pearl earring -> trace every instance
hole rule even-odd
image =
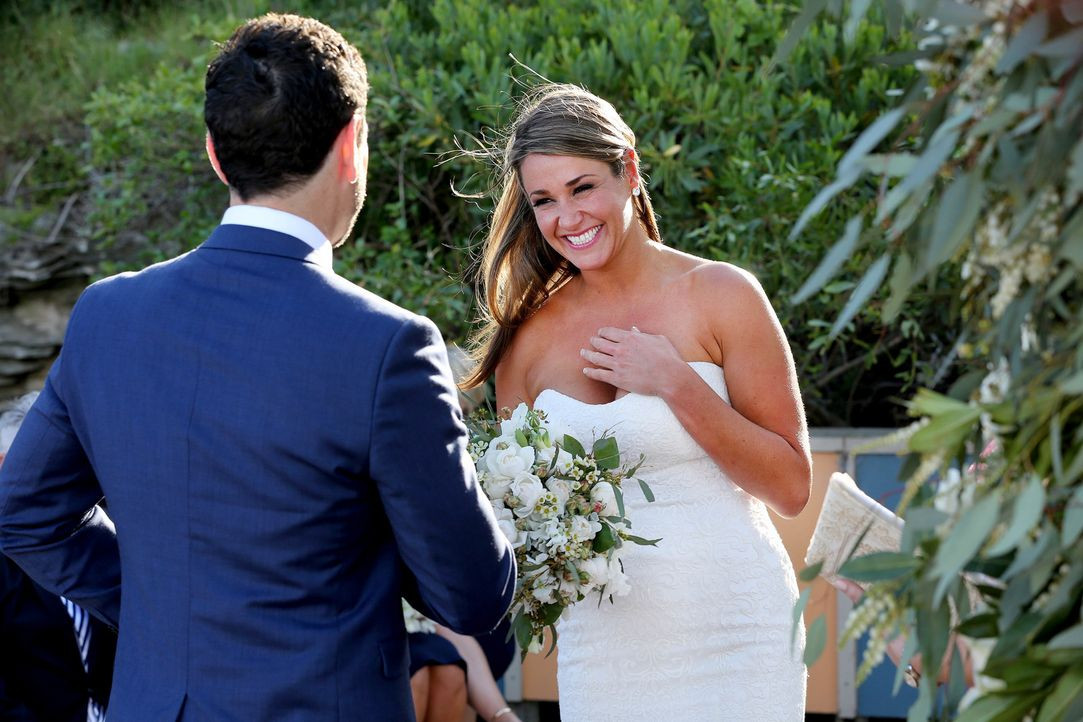
[[[632,189],[632,195],[636,197],[639,197],[641,193],[640,188],[641,187],[637,186],[636,187]]]

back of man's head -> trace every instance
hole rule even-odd
[[[208,68],[205,83],[204,119],[214,144],[215,155],[231,188],[244,200],[267,193],[288,191],[290,187],[304,182],[318,170],[337,135],[356,113],[364,114],[368,89],[366,68],[359,52],[333,29],[311,18],[271,13],[252,20],[237,29]]]

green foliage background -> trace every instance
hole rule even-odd
[[[959,378],[944,394],[921,388],[908,403],[916,422],[894,436],[910,452],[899,510],[905,521],[900,548],[851,559],[839,573],[870,584],[848,625],[855,629],[872,628],[873,641],[905,635],[904,661],[919,652],[923,668],[919,696],[909,710],[909,722],[937,718],[962,722],[1075,721],[1083,716],[1083,0],[933,2],[929,0],[884,0],[880,3],[806,0],[801,20],[827,13],[850,25],[873,7],[918,29],[909,57],[921,72],[910,92],[868,126],[839,163],[835,181],[808,207],[805,218],[836,205],[830,198],[873,177],[883,191],[848,222],[849,229],[808,280],[809,292],[834,278],[860,278],[837,323],[845,324],[851,310],[885,290],[890,295],[878,308],[885,324],[898,323],[901,311],[933,283],[954,294],[949,323],[958,333]],[[861,248],[875,250],[856,275],[833,262]],[[863,668],[877,663],[885,645],[869,643]],[[818,564],[805,571],[806,580],[818,573]],[[935,684],[943,667],[947,684]]]
[[[839,24],[825,21],[809,30],[783,67],[764,72],[795,12],[789,4],[749,0],[521,2],[506,5],[485,0],[392,1],[388,2],[299,2],[290,7],[332,23],[363,51],[371,77],[369,197],[352,239],[336,252],[336,270],[385,297],[433,318],[450,340],[463,341],[474,317],[470,272],[492,204],[456,197],[452,186],[471,193],[487,189],[487,169],[454,154],[457,141],[470,148],[474,138],[509,121],[517,96],[537,78],[508,55],[550,80],[579,83],[612,101],[637,133],[665,241],[688,252],[741,265],[755,272],[772,298],[794,348],[811,423],[821,425],[892,425],[905,413],[897,401],[918,385],[942,385],[942,364],[955,340],[944,334],[945,297],[933,292],[904,309],[901,324],[882,326],[873,297],[837,339],[827,333],[853,283],[837,280],[797,306],[787,303],[849,218],[874,196],[875,186],[861,187],[816,218],[796,242],[787,233],[807,203],[830,180],[844,148],[891,100],[888,91],[906,85],[914,73],[869,61],[892,49],[879,25],[862,23],[853,42],[843,43]],[[244,17],[275,7],[275,3],[203,2],[198,10],[179,10],[154,2],[111,3],[100,0],[17,12],[4,34],[38,64],[0,70],[16,93],[4,110],[17,120],[1,139],[9,167],[32,153],[42,153],[19,206],[0,210],[11,224],[32,224],[35,211],[76,190],[86,199],[83,234],[106,253],[102,274],[170,257],[199,243],[215,224],[227,200],[203,156],[201,109],[203,71],[215,48]],[[18,94],[78,100],[65,114],[45,103],[19,103]],[[102,41],[73,45],[53,33],[59,27]],[[858,250],[844,266],[856,270],[870,261]]]

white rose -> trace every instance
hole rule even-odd
[[[570,525],[569,532],[570,538],[577,542],[582,542],[592,540],[600,530],[602,526],[601,522],[591,520],[583,516],[577,515],[572,518]]]
[[[566,474],[570,472],[574,464],[574,457],[568,452],[561,447],[557,455],[555,471],[561,474]]]
[[[546,573],[539,575],[534,579],[531,590],[531,593],[538,602],[545,604],[556,602],[556,592],[558,585],[556,580],[547,570]]]
[[[630,586],[627,576],[621,568],[619,557],[615,555],[608,561],[608,585],[606,589],[607,593],[614,596],[626,596],[630,590]]]
[[[502,420],[500,423],[501,432],[502,436],[510,436],[514,438],[515,431],[521,428],[525,425],[528,409],[526,403],[520,403],[512,413],[511,418],[507,420]]]
[[[615,492],[613,486],[608,482],[599,482],[591,489],[590,498],[600,516],[619,516],[619,511]],[[597,508],[597,504],[601,504],[601,508]]]
[[[518,498],[519,502],[515,509],[516,516],[525,517],[532,513],[538,500],[546,491],[540,479],[535,475],[526,471],[520,471],[516,475],[510,485],[509,491],[513,496]]]
[[[515,524],[515,518],[512,512],[505,508],[494,509],[494,513],[497,519],[497,523],[499,528],[515,549],[525,543],[522,533]]]
[[[513,435],[503,435],[492,440],[484,457],[485,465],[489,472],[496,476],[512,479],[520,472],[528,471],[534,466],[535,454],[533,447],[521,447]]]
[[[482,473],[481,478],[482,486],[488,497],[495,503],[502,500],[510,487],[511,479],[507,477],[498,476],[488,473]]]
[[[572,488],[571,484],[568,480],[552,477],[546,481],[546,488],[557,497],[559,510],[563,511],[572,493]]]
[[[580,592],[580,585],[577,580],[572,580],[570,581],[562,578],[559,583],[559,589],[563,597],[570,601],[574,601],[578,599]]]
[[[570,471],[574,462],[574,457],[568,452],[562,448],[552,447],[546,447],[537,451],[537,463],[541,464],[547,469],[552,465],[555,457],[556,461],[554,469],[557,473],[564,475]]]
[[[536,450],[536,464],[548,468],[552,462],[557,450],[555,447],[549,446],[544,446]]]
[[[594,556],[578,563],[578,567],[579,571],[587,575],[588,581],[582,586],[586,589],[605,586],[608,582],[609,576],[609,562],[604,556]]]

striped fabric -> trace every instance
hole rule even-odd
[[[59,597],[73,622],[77,642],[84,670],[89,674],[88,658],[91,633],[89,614],[83,609],[64,597]],[[105,714],[100,705],[92,698],[88,697],[87,716],[87,722],[104,722]]]

